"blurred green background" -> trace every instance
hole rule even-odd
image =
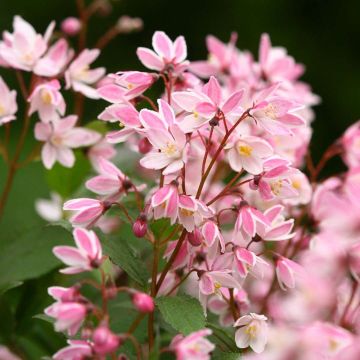
[[[238,48],[251,50],[257,56],[259,39],[262,32],[269,32],[274,45],[284,46],[297,61],[307,65],[304,79],[322,99],[322,103],[315,108],[316,116],[312,146],[315,159],[353,122],[360,118],[360,50],[359,1],[290,0],[209,0],[205,1],[183,0],[178,2],[166,0],[122,0],[112,2],[113,10],[108,17],[94,16],[90,23],[88,47],[93,46],[97,39],[124,14],[143,18],[145,28],[139,33],[121,36],[112,41],[99,58],[97,65],[106,66],[109,72],[131,69],[144,69],[134,54],[138,46],[151,47],[151,38],[154,30],[164,30],[173,38],[181,34],[185,36],[188,46],[189,59],[195,60],[204,59],[207,55],[205,40],[206,34],[212,34],[227,42],[232,31],[239,32]],[[55,241],[62,241],[62,235],[47,233],[44,243],[41,237],[27,236],[27,229],[44,223],[34,212],[34,198],[48,197],[49,191],[45,173],[40,163],[36,162],[18,172],[0,228],[0,343],[13,344],[26,359],[38,359],[44,355],[48,355],[64,343],[62,335],[55,335],[51,325],[34,318],[51,301],[46,294],[46,287],[58,281],[57,271],[48,272],[58,264],[50,252]],[[43,32],[51,20],[55,19],[58,24],[67,16],[76,15],[75,0],[0,0],[0,30],[12,30],[12,16],[19,14],[32,24],[38,32]],[[88,102],[86,117],[93,120],[106,104],[101,102]],[[11,290],[1,297],[1,291],[8,287],[16,286],[14,273],[20,269],[22,280],[37,278]],[[15,85],[15,76],[1,67],[0,73],[10,85]],[[13,138],[15,142],[22,118],[20,109],[19,120],[13,123]],[[2,188],[5,174],[4,164],[0,159],[0,188]],[[330,161],[327,173],[339,168],[340,161]],[[27,144],[28,150],[32,145],[31,135]],[[29,253],[31,259],[28,263],[24,259]],[[0,128],[0,136],[4,135]],[[60,181],[68,181],[64,177]]]

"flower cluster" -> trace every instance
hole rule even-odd
[[[339,140],[327,150],[317,166],[313,164],[307,152],[312,133],[313,107],[320,101],[308,85],[299,80],[304,70],[283,48],[273,47],[267,33],[261,36],[258,59],[236,47],[236,34],[226,44],[211,35],[206,40],[209,56],[207,61],[188,61],[186,41],[181,35],[173,41],[162,31],[153,34],[152,49],[139,47],[136,54],[145,69],[105,74],[105,68],[88,68],[100,54],[99,49],[82,49],[77,55],[63,37],[50,45],[53,23],[42,36],[20,17],[15,17],[13,34],[5,32],[0,45],[0,63],[6,67],[32,73],[30,89],[21,89],[28,104],[26,117],[35,116],[40,120],[34,126],[35,138],[43,143],[41,156],[45,167],[50,170],[56,161],[66,167],[74,166],[75,158],[72,148],[89,147],[86,153],[96,173],[85,182],[85,195],[66,200],[61,209],[62,199],[53,193],[53,201],[39,201],[36,208],[48,221],[58,220],[65,216],[74,228],[72,233],[76,246],[56,246],[52,253],[67,266],[59,271],[71,275],[94,272],[98,281],[81,278],[71,288],[52,286],[48,292],[56,301],[45,310],[46,315],[55,319],[55,330],[67,333],[69,345],[56,353],[53,359],[66,360],[105,359],[107,355],[123,360],[122,345],[128,340],[132,342],[140,359],[142,346],[133,333],[143,318],[148,315],[148,335],[149,355],[154,349],[155,299],[185,293],[200,301],[204,317],[216,318],[222,327],[229,328],[237,348],[242,349],[244,359],[273,359],[318,359],[336,355],[349,360],[359,357],[360,349],[355,340],[359,337],[360,222],[360,123],[352,125]],[[114,259],[107,246],[103,251],[100,239],[110,233],[116,234],[126,221],[135,236],[145,243],[152,262],[148,286],[141,287],[130,282],[123,284],[116,274],[124,270],[111,263]],[[177,334],[169,344],[161,343],[161,352],[171,352],[179,359],[209,360],[217,344],[209,327],[189,334]],[[66,87],[91,99],[101,99],[109,103],[98,117],[108,130],[105,136],[80,124],[78,115],[65,115],[67,106],[61,91],[62,78]],[[138,317],[128,331],[119,333],[112,329],[108,303],[117,298],[120,292],[127,294]],[[16,94],[0,77],[0,124],[6,124],[15,119],[17,109]],[[343,174],[318,182],[319,174],[327,160],[340,153],[349,169]],[[63,32],[70,36],[77,35],[82,25],[76,18],[68,18],[62,25]],[[124,33],[140,27],[139,19],[122,18],[117,25]],[[120,157],[132,159],[133,166],[123,171],[115,164]],[[101,302],[85,295],[84,287],[90,285],[98,292]],[[156,92],[158,82],[164,87],[156,100],[147,95]]]

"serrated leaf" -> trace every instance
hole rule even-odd
[[[198,330],[205,328],[205,318],[202,307],[198,300],[187,295],[179,295],[172,297],[161,297],[156,299],[156,303],[165,321],[176,330],[186,335]]]
[[[77,150],[75,153],[76,160],[74,165],[72,168],[68,168],[64,167],[57,162],[51,170],[46,171],[46,176],[47,182],[51,190],[53,190],[59,194],[64,198],[70,197],[82,184],[89,173],[91,169],[89,161],[81,151]]]
[[[46,273],[58,266],[60,263],[58,259],[52,255],[52,248],[57,245],[66,245],[73,244],[72,236],[68,231],[58,226],[43,226],[43,225],[16,232],[17,234],[0,243],[0,288],[9,284],[37,277]]]
[[[137,253],[130,247],[128,243],[128,239],[120,236],[106,236],[108,237],[103,237],[102,242],[104,254],[108,255],[113,263],[119,266],[134,280],[143,287],[146,287],[150,276],[147,269]]]

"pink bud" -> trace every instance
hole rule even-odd
[[[152,148],[152,146],[147,138],[144,138],[139,141],[138,146],[139,151],[141,154],[145,154],[149,152]]]
[[[65,19],[64,19],[62,23],[61,24],[61,28],[64,33],[70,36],[75,36],[80,31],[81,27],[81,23],[79,19],[75,17],[69,17]]]
[[[133,232],[135,236],[140,238],[144,237],[147,231],[147,219],[145,214],[143,212],[142,215],[141,213],[135,222],[134,221],[133,228]]]
[[[187,239],[191,245],[195,246],[196,247],[201,245],[202,241],[202,236],[201,232],[197,229],[196,229],[192,232],[187,234]]]
[[[142,19],[138,18],[133,18],[125,15],[120,17],[117,23],[117,27],[119,32],[124,33],[129,33],[137,31],[140,31],[143,27],[143,23]]]
[[[116,350],[120,343],[119,337],[113,333],[105,326],[100,326],[95,330],[93,334],[94,350],[97,354],[104,355],[112,352]]]
[[[154,302],[151,296],[148,295],[144,293],[138,292],[136,293],[135,293],[132,299],[132,301],[137,310],[141,312],[146,313],[153,312],[154,310]]]

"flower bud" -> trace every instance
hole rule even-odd
[[[119,337],[113,333],[108,329],[108,327],[101,325],[95,330],[93,334],[94,350],[97,354],[104,355],[112,352],[116,350],[120,343]]]
[[[133,232],[135,236],[140,238],[144,237],[147,231],[147,219],[145,214],[143,212],[142,215],[141,213],[135,222],[134,221],[133,228]]]
[[[70,36],[73,36],[77,35],[81,28],[81,23],[79,19],[75,17],[69,17],[65,19],[64,19],[61,24],[61,30],[66,34]]]
[[[138,146],[139,151],[141,154],[145,154],[149,152],[152,148],[152,146],[147,138],[144,138],[139,141]]]
[[[194,229],[194,231],[190,233],[187,234],[187,239],[190,244],[196,247],[201,245],[202,241],[202,236],[201,232],[197,229]]]
[[[132,301],[137,310],[141,312],[146,313],[153,312],[154,310],[154,302],[152,298],[152,297],[145,293],[140,292],[136,292],[133,296]]]

